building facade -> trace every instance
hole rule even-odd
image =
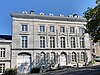
[[[95,43],[94,43],[92,47],[92,53],[93,57],[98,56],[100,56],[100,41],[99,41]]]
[[[0,75],[4,73],[7,68],[11,68],[11,46],[12,40],[12,36],[8,35],[0,35]]]
[[[59,66],[82,66],[90,61],[91,61],[91,53],[89,35],[85,33],[84,32],[84,24],[86,24],[86,19],[82,17],[75,15],[71,15],[68,17],[63,16],[65,15],[60,14],[60,16],[54,16],[53,14],[45,15],[43,14],[45,13],[41,13],[38,15],[34,14],[34,12],[32,12],[29,14],[25,12],[21,13],[11,13],[12,21],[12,67],[17,67],[18,72],[21,73],[28,73],[34,67],[39,67],[44,66],[42,67],[47,69],[52,68],[56,68]]]

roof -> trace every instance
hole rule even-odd
[[[0,35],[0,39],[11,40],[12,40],[12,35]]]
[[[11,13],[11,15],[10,13],[11,17],[21,18],[28,19],[36,19],[49,20],[53,20],[66,21],[71,21],[82,22],[86,22],[86,18],[82,17],[75,17],[61,16],[56,16],[44,15],[30,14],[16,13]]]

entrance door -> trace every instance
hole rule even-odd
[[[19,56],[18,54],[17,63],[17,69],[18,73],[29,73],[31,69],[30,63],[31,59],[31,56],[26,54],[20,54]]]
[[[67,61],[66,58],[66,54],[65,53],[61,53],[60,60],[60,66],[66,66]]]

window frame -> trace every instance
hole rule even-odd
[[[39,32],[45,32],[45,25],[40,25],[39,28]]]
[[[0,68],[1,68],[0,72],[1,70],[0,74],[4,74],[5,72],[5,64],[4,63],[0,63]]]
[[[71,37],[71,41],[70,39],[71,43],[71,48],[76,48],[75,42],[76,44],[75,37]]]
[[[40,36],[40,48],[45,48],[45,36]]]
[[[60,37],[61,48],[65,48],[66,44],[65,37]]]
[[[55,37],[50,37],[50,48],[55,48]]]
[[[6,48],[0,48],[0,58],[5,58],[6,56]]]
[[[28,48],[28,36],[21,36],[21,47],[24,48]]]
[[[50,26],[50,32],[55,32],[55,26]]]
[[[75,33],[75,27],[70,27],[70,33]]]
[[[60,32],[65,33],[65,27],[63,26],[60,27]]]
[[[24,32],[28,32],[28,25],[26,24],[22,24],[21,27],[21,31]]]
[[[80,48],[85,48],[85,42],[83,37],[81,38],[80,36]]]

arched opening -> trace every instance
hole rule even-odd
[[[76,57],[76,53],[74,52],[72,52],[72,62],[76,62],[77,61]]]
[[[55,58],[56,60],[55,56],[55,53],[53,52],[51,52],[51,64],[55,64],[56,62]]]
[[[66,66],[67,64],[67,54],[64,52],[62,52],[60,56],[60,66]]]
[[[81,52],[81,61],[85,62],[85,53],[83,52]]]
[[[31,54],[26,52],[21,52],[23,53],[19,53],[17,59],[17,72],[20,73],[29,73],[31,70]]]
[[[41,64],[45,64],[45,53],[43,52],[41,52]]]

